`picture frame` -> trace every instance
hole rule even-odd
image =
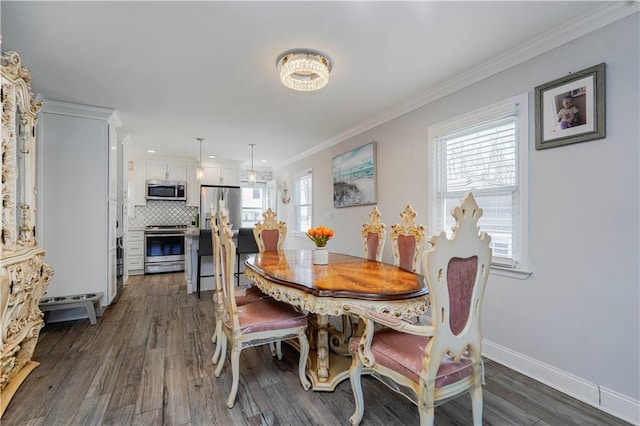
[[[535,87],[535,132],[536,150],[605,138],[606,133],[605,98],[605,63],[601,63],[539,86]]]
[[[332,163],[332,170],[334,194],[334,207],[339,208],[373,204],[377,203],[376,160],[376,142],[371,142],[334,157]]]

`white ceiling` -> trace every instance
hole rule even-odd
[[[204,137],[203,154],[248,162],[250,155],[249,143],[255,143],[255,163],[276,168],[421,104],[453,79],[468,75],[470,80],[477,69],[487,70],[508,52],[524,51],[536,40],[554,39],[553,35],[603,8],[603,2],[366,2],[165,2],[20,2],[1,1],[2,50],[15,50],[20,54],[24,65],[31,69],[33,90],[44,98],[115,108],[124,124],[118,132],[120,138],[128,134],[133,158],[155,148],[156,156],[197,159],[200,152],[195,137]],[[327,54],[334,64],[328,86],[317,92],[302,93],[289,90],[279,82],[276,60],[280,53],[294,48],[310,48]]]

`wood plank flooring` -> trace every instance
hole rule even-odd
[[[354,409],[352,392],[348,381],[342,383],[331,393],[302,391],[297,374],[298,354],[287,345],[283,345],[284,358],[280,361],[271,356],[267,346],[242,350],[240,386],[234,409],[228,409],[225,404],[231,383],[229,360],[219,378],[215,378],[211,358],[214,346],[210,339],[214,329],[212,292],[203,292],[200,300],[194,295],[187,295],[183,273],[132,277],[117,304],[108,307],[96,326],[91,326],[87,320],[47,325],[41,332],[34,359],[41,363],[21,386],[1,419],[2,426],[21,425],[346,425]],[[622,425],[626,423],[493,362],[487,360],[483,420],[485,425]],[[418,425],[418,409],[371,377],[364,377],[365,413],[362,425]],[[470,399],[464,396],[436,408],[436,425],[471,425]]]

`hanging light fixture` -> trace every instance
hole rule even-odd
[[[248,183],[251,185],[255,185],[257,181],[257,174],[254,168],[253,156],[255,144],[248,144],[251,148],[251,168],[248,173]]]
[[[305,50],[295,50],[286,52],[280,55],[277,60],[277,66],[280,71],[280,79],[285,86],[296,91],[312,91],[320,89],[327,85],[332,65],[328,58],[317,52]]]
[[[199,166],[197,169],[197,180],[201,182],[204,180],[204,170],[202,162],[202,142],[205,140],[202,138],[196,138],[200,145],[199,160]]]

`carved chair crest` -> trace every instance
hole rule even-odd
[[[400,214],[402,220],[401,223],[393,224],[391,228],[390,236],[392,243],[394,255],[394,264],[404,268],[415,272],[424,234],[424,226],[415,224],[416,213],[409,203]]]
[[[381,214],[376,205],[374,207],[369,215],[370,219],[368,223],[363,224],[362,234],[363,242],[364,257],[372,260],[381,261],[384,244],[386,240],[386,225],[380,221]]]

